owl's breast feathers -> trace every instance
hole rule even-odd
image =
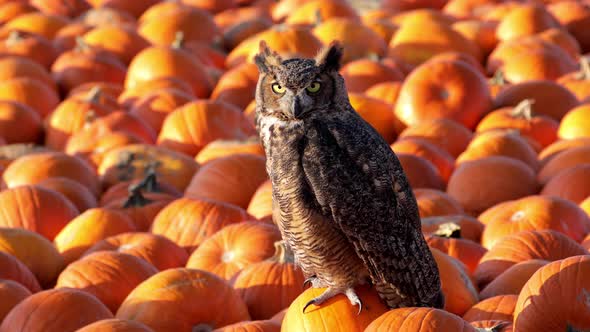
[[[432,306],[441,307],[443,303],[437,266],[420,230],[420,221],[416,202],[399,161],[383,138],[354,111],[345,111],[319,119],[311,118],[302,123],[280,127],[269,125],[261,128],[273,131],[261,132],[268,158],[267,166],[273,185],[277,206],[284,215],[286,210],[292,210],[294,204],[301,208],[316,210],[350,243],[363,263],[379,293],[390,307],[409,306]],[[284,199],[286,194],[292,199]]]

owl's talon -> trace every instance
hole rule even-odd
[[[307,303],[304,307],[302,311],[304,314],[306,309],[306,308],[311,305],[314,304],[316,304],[316,299],[313,299],[308,302]]]
[[[358,305],[359,308],[358,311],[357,315],[361,315],[360,314],[362,310],[362,302],[361,300],[355,292],[353,288],[349,288],[344,292],[345,294],[348,298],[351,304],[354,306]]]
[[[317,278],[317,276],[315,275],[313,275],[311,276],[306,279],[305,280],[303,284],[303,289],[305,289],[307,285],[313,286],[313,280]]]
[[[339,294],[343,294],[346,295],[352,305],[354,306],[358,305],[359,309],[357,315],[360,315],[362,308],[362,302],[356,293],[355,294],[354,288],[349,288],[344,290],[335,288],[328,288],[320,295],[306,303],[303,309],[303,313],[305,313],[306,308],[312,304],[316,305],[320,305],[327,300]]]

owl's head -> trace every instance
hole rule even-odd
[[[254,59],[260,73],[256,94],[256,104],[260,115],[275,117],[284,121],[296,121],[304,119],[312,114],[318,115],[318,112],[330,112],[339,108],[333,103],[347,97],[343,79],[338,72],[342,55],[342,47],[335,41],[321,51],[314,59],[296,58],[283,60],[276,52],[269,49],[264,40],[260,44],[260,51]]]

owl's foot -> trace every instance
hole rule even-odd
[[[359,309],[357,315],[361,313],[362,309],[362,302],[354,290],[354,288],[349,288],[344,290],[342,289],[330,287],[324,291],[321,295],[311,300],[305,305],[303,309],[304,314],[307,307],[313,304],[317,306],[321,305],[323,303],[334,296],[339,295],[337,294],[342,294],[346,295],[352,305],[354,306],[358,305]]]
[[[303,284],[303,289],[304,289],[308,286],[313,286],[314,280],[318,279],[316,275],[312,275],[306,279],[305,280]]]

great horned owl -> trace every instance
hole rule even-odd
[[[302,269],[312,287],[327,287],[326,291],[305,305],[319,305],[336,294],[344,293],[361,310],[362,304],[353,287],[368,281],[373,284],[381,297],[391,308],[407,306],[430,306],[441,308],[444,303],[438,268],[422,234],[416,201],[399,161],[387,143],[350,105],[343,78],[338,72],[343,50],[335,41],[314,59],[283,59],[261,41],[260,52],[254,57],[260,73],[256,94],[256,125],[265,150],[267,161],[266,167],[273,186],[273,216],[288,247],[293,251],[296,262]]]

